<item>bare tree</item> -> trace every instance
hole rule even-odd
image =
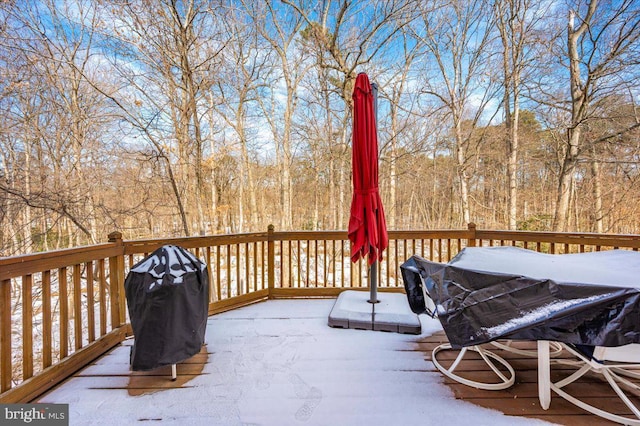
[[[123,3],[105,0],[101,9],[103,20],[100,27],[104,32],[105,50],[111,62],[112,82],[96,81],[95,85],[114,105],[129,125],[153,146],[153,153],[163,160],[179,212],[184,233],[190,235],[190,221],[197,223],[198,233],[204,233],[206,196],[211,191],[205,191],[204,154],[206,149],[202,123],[205,106],[199,107],[205,95],[214,82],[209,71],[216,68],[216,60],[226,41],[218,37],[216,20],[221,14],[210,0],[179,2],[168,0],[160,2]]]
[[[323,150],[330,155],[328,167],[328,177],[329,191],[328,196],[329,210],[336,213],[329,226],[340,228],[344,225],[347,185],[346,172],[348,168],[348,123],[351,117],[352,95],[353,87],[357,74],[375,58],[388,53],[401,28],[411,21],[416,1],[408,1],[384,0],[356,1],[350,0],[329,0],[313,6],[304,1],[282,0],[299,14],[307,25],[304,33],[307,46],[315,57],[316,76],[319,80],[317,84],[324,99],[324,106],[327,110],[328,145]],[[336,109],[330,101],[336,95],[341,105]],[[332,121],[337,121],[338,128],[333,128]]]
[[[293,134],[293,119],[299,103],[298,91],[302,80],[305,76],[311,65],[306,59],[305,53],[299,44],[298,40],[304,21],[299,14],[289,11],[276,10],[271,2],[266,2],[261,8],[260,3],[243,1],[243,4],[254,21],[257,30],[268,43],[278,59],[278,66],[274,68],[274,74],[278,73],[278,77],[273,77],[268,99],[257,97],[274,138],[278,169],[281,202],[280,227],[284,229],[291,229],[293,221],[293,201],[294,197],[292,181],[292,167],[294,159]],[[284,101],[279,102],[281,89],[284,93]],[[281,83],[284,87],[280,89]]]
[[[545,11],[543,8],[548,7],[529,0],[503,0],[495,2],[494,6],[497,28],[499,32],[502,49],[503,89],[503,99],[502,104],[505,120],[505,135],[507,151],[507,170],[508,184],[507,211],[508,227],[513,230],[517,229],[518,207],[518,159],[520,132],[520,106],[522,86],[522,78],[526,76],[527,68],[531,66],[533,59],[531,46],[536,40],[536,33],[539,22]]]
[[[403,30],[402,35],[402,44],[397,49],[403,53],[397,55],[386,72],[381,72],[380,78],[380,100],[384,99],[388,100],[388,117],[383,117],[381,113],[378,114],[378,129],[381,134],[387,133],[386,143],[381,147],[381,160],[387,166],[380,169],[388,169],[388,195],[385,214],[390,229],[397,229],[397,219],[400,215],[398,199],[398,158],[409,149],[405,144],[403,148],[403,140],[406,144],[407,135],[411,134],[410,127],[420,127],[421,123],[417,122],[417,117],[414,110],[416,103],[418,78],[415,74],[414,63],[422,50],[422,45]]]
[[[594,141],[586,141],[583,136],[590,123],[600,118],[599,102],[619,90],[627,90],[634,83],[632,67],[637,67],[639,63],[638,39],[640,38],[640,6],[634,0],[625,0],[612,9],[606,4],[600,5],[597,0],[590,0],[587,4],[579,3],[576,10],[570,10],[566,41],[570,90],[569,109],[570,115],[566,128],[566,142],[562,152],[557,199],[553,228],[558,231],[567,230],[569,205],[577,167],[581,157],[590,152]],[[596,201],[596,208],[601,209],[596,214],[596,221],[602,221],[601,201]],[[625,132],[638,127],[637,123],[630,126]],[[596,229],[602,229],[602,225],[598,224]]]
[[[483,0],[455,0],[451,2],[441,3],[434,13],[432,6],[427,9],[421,8],[421,16],[414,27],[414,36],[422,42],[428,54],[423,64],[425,79],[423,85],[425,94],[433,98],[447,111],[453,137],[453,149],[456,162],[459,194],[462,214],[462,222],[467,223],[471,222],[469,190],[469,163],[468,152],[472,133],[482,116],[495,91],[487,58],[490,54],[488,48],[490,44],[493,25],[489,3]]]
[[[259,101],[261,89],[265,86],[265,78],[271,67],[270,51],[262,46],[256,26],[252,25],[247,16],[230,10],[227,17],[228,34],[232,35],[227,47],[223,53],[224,65],[218,72],[222,75],[215,88],[220,100],[214,107],[219,115],[233,131],[240,161],[238,192],[238,231],[245,230],[245,215],[249,218],[249,227],[259,226],[260,209],[258,205],[258,187],[253,154],[260,149],[256,136],[262,119],[256,112]],[[248,214],[245,214],[245,199],[247,203]]]
[[[20,88],[13,95],[13,99],[21,105],[12,114],[21,133],[13,133],[21,153],[17,163],[11,166],[23,170],[25,174],[19,186],[14,184],[1,187],[22,203],[26,229],[35,230],[33,212],[39,212],[37,217],[43,217],[39,239],[48,244],[49,223],[61,223],[57,218],[71,222],[79,233],[67,228],[70,238],[69,244],[97,243],[101,204],[92,171],[101,166],[102,157],[98,137],[110,122],[100,97],[88,84],[84,74],[91,73],[92,65],[94,27],[96,20],[95,10],[81,3],[63,5],[52,2],[25,2],[20,10],[10,7],[5,10],[11,24],[7,28],[5,42],[14,59],[25,65],[21,75],[13,74],[14,82],[22,81]]]

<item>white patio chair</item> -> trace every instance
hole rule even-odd
[[[595,347],[592,354],[576,346],[563,344],[563,347],[576,357],[576,361],[566,360],[552,360],[556,363],[573,365],[578,368],[575,372],[563,379],[554,383],[550,381],[549,386],[551,390],[577,406],[596,415],[615,422],[628,425],[640,425],[640,411],[628,396],[632,393],[639,397],[640,386],[628,379],[640,380],[640,344],[633,344],[617,347]],[[593,372],[601,374],[632,413],[634,417],[627,417],[612,413],[593,406],[571,395],[564,388],[589,372]]]
[[[500,390],[508,388],[514,384],[515,380],[515,372],[512,366],[503,358],[481,346],[477,345],[462,348],[453,363],[447,369],[438,358],[438,354],[443,351],[454,350],[449,343],[443,343],[432,350],[432,361],[435,367],[444,375],[460,383],[476,388],[486,390]],[[495,382],[479,382],[463,377],[455,372],[457,368],[468,352],[474,352],[480,355],[481,358],[493,372],[496,378]],[[512,346],[511,340],[489,342],[494,347],[520,355],[534,358],[538,356],[536,350],[525,350]],[[426,307],[428,312],[436,312],[436,306],[427,291],[424,282],[421,286]],[[557,342],[551,342],[550,355],[552,357],[556,356],[562,352],[562,347]],[[502,370],[499,365],[504,367]]]
[[[476,388],[486,390],[501,390],[512,386],[515,381],[515,372],[512,366],[503,358],[491,351],[479,345],[464,347],[459,350],[460,351],[453,363],[447,369],[438,358],[438,354],[443,351],[450,350],[454,350],[449,343],[443,343],[432,350],[432,362],[437,369],[446,376],[460,383]],[[456,369],[467,354],[467,352],[475,352],[479,354],[481,358],[494,373],[496,378],[496,382],[479,382],[464,377],[456,373]],[[534,358],[538,356],[536,350],[526,350],[511,346],[512,340],[496,341],[488,343],[497,348],[520,355]],[[562,352],[562,348],[558,342],[550,342],[550,356],[554,357],[558,355]],[[501,364],[504,368],[500,369]]]

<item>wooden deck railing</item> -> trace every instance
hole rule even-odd
[[[365,288],[367,284],[367,268],[365,262],[351,263],[346,231],[323,232],[276,232],[271,226],[267,232],[258,233],[150,240],[123,241],[119,232],[110,234],[108,243],[85,247],[0,259],[0,403],[29,402],[109,350],[130,335],[123,285],[128,270],[146,255],[165,244],[178,245],[188,249],[208,264],[210,287],[209,313],[213,314],[269,298],[300,297],[332,297],[346,289]],[[512,245],[550,253],[570,253],[621,248],[636,250],[640,249],[640,235],[621,235],[479,230],[472,223],[465,230],[389,231],[389,247],[379,265],[379,291],[404,291],[399,266],[414,253],[438,262],[447,262],[466,246]]]

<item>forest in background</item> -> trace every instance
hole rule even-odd
[[[351,91],[358,72],[366,72],[379,88],[378,113],[381,191],[389,230],[463,228],[472,221],[480,228],[628,233],[640,233],[640,109],[640,3],[634,0],[541,2],[533,0],[284,0],[257,2],[250,0],[127,1],[123,0],[25,0],[0,3],[0,257],[102,242],[111,231],[121,231],[125,239],[265,231],[270,223],[278,230],[346,230],[351,198]]]

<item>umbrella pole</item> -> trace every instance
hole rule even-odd
[[[378,270],[378,259],[370,266],[369,273],[370,297],[368,301],[370,303],[379,303],[377,296],[377,292]]]
[[[368,302],[374,304],[379,302],[377,295],[378,271],[378,261],[377,258],[371,266],[370,265],[369,274],[370,297]],[[373,98],[373,104],[375,123],[375,130],[377,135],[377,114],[378,90],[378,86],[376,83],[372,83],[371,86]],[[376,212],[376,220],[377,218],[377,210]]]

